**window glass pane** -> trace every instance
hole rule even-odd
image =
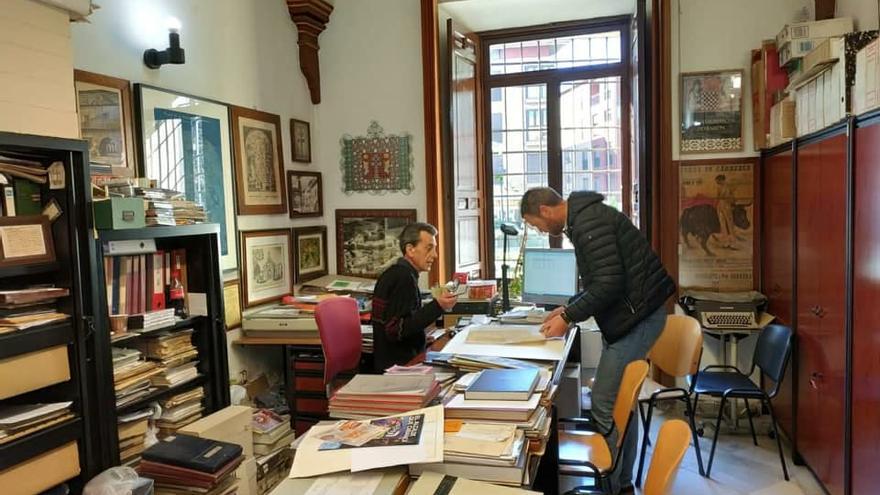
[[[561,68],[580,67],[621,62],[621,39],[619,30],[607,32],[498,44],[490,45],[490,74],[507,74]]]

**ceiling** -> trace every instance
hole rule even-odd
[[[586,19],[625,14],[633,14],[635,10],[636,0],[439,0],[441,10],[471,30],[477,32],[496,29],[537,25],[555,22]]]

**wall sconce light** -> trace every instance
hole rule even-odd
[[[175,19],[169,19],[169,47],[163,51],[159,51],[155,49],[149,49],[144,52],[143,60],[146,66],[152,69],[156,69],[165,64],[185,64],[185,51],[180,45],[180,36],[179,38],[180,23]]]

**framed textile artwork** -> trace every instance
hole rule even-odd
[[[416,209],[346,210],[336,210],[336,238],[337,274],[369,278],[377,278],[386,267],[401,255],[398,238],[404,226],[416,221]]]
[[[293,238],[295,249],[295,255],[294,270],[296,283],[301,283],[327,275],[328,271],[327,246],[327,230],[325,226],[293,228]]]
[[[141,176],[156,180],[158,187],[177,191],[205,208],[208,223],[217,223],[220,227],[221,263],[223,270],[232,270],[238,266],[237,240],[232,155],[228,106],[221,102],[136,83],[135,92],[141,171]]]
[[[341,159],[340,163],[343,176],[343,192],[350,194],[357,192],[366,192],[377,194],[392,191],[396,192],[411,193],[413,189],[413,158],[410,134],[394,135],[386,135],[383,130],[376,121],[372,121],[367,131],[367,135],[353,137],[345,134],[341,139]]]
[[[121,79],[80,70],[74,70],[74,77],[77,108],[81,137],[88,142],[89,150],[90,170],[93,175],[131,176],[136,175],[133,114],[130,85],[128,80]]]
[[[246,108],[232,106],[231,110],[232,132],[236,182],[238,214],[243,215],[287,213],[287,199],[284,186],[283,157],[279,116]]]
[[[295,119],[290,119],[290,126],[292,153],[292,160],[296,162],[300,162],[311,163],[310,131],[310,123]]]
[[[679,284],[684,288],[697,288],[715,291],[748,291],[754,288],[755,259],[754,213],[755,183],[754,175],[755,161],[747,158],[738,159],[687,161],[681,163],[679,170],[680,183],[679,232]]]
[[[680,153],[707,153],[741,151],[743,147],[743,70],[723,70],[708,72],[682,73],[679,97],[681,106]]]
[[[249,307],[268,302],[278,300],[292,292],[292,283],[290,230],[281,229],[277,230],[246,231],[241,232],[241,247],[243,255],[242,265],[243,297],[244,307]]]
[[[287,171],[287,188],[289,199],[289,215],[291,218],[323,216],[323,200],[322,177],[321,173],[315,172]]]

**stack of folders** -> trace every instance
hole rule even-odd
[[[510,358],[490,356],[463,355],[429,351],[426,356],[426,362],[434,364],[454,367],[464,372],[471,372],[480,371],[486,369],[524,369],[533,368],[549,370],[552,369],[552,364]]]
[[[424,407],[430,403],[440,392],[440,384],[435,380],[433,375],[368,375],[358,374],[331,397],[329,401],[329,412],[331,417],[347,419],[366,419],[397,414]]]
[[[69,315],[58,312],[54,304],[57,298],[69,295],[69,290],[62,288],[43,287],[30,289],[0,291],[0,334],[33,328],[68,319]]]
[[[161,371],[151,378],[152,385],[159,387],[172,387],[190,381],[198,376],[197,364],[198,350],[191,344],[193,329],[187,329],[174,332],[166,332],[142,337],[132,345],[141,351],[146,357],[159,365]]]
[[[60,402],[58,403],[14,405],[0,405],[0,445],[10,442],[73,418],[73,414],[70,409],[72,402]]]
[[[235,493],[238,487],[236,483],[235,471],[244,459],[240,445],[186,435],[177,435],[163,439],[145,451],[137,472],[143,477],[155,480],[155,495],[180,495],[184,494],[217,495],[225,495]]]
[[[174,435],[178,429],[195,421],[202,417],[204,410],[202,403],[204,396],[204,390],[202,386],[176,395],[159,402],[162,410],[161,416],[157,419],[155,423],[158,428],[158,434],[159,438]]]
[[[362,352],[367,353],[372,353],[374,344],[372,329],[372,325],[361,325],[362,345]]]
[[[128,466],[132,466],[137,464],[145,447],[145,440],[148,427],[149,418],[152,414],[152,410],[148,409],[119,417],[118,423],[119,452],[121,464]]]
[[[252,429],[254,448],[254,453],[261,456],[270,455],[282,449],[289,448],[294,439],[295,434],[290,425],[290,417],[279,415],[271,411],[264,409],[254,411],[252,422]]]
[[[163,371],[155,362],[144,360],[142,352],[136,349],[113,347],[111,349],[114,374],[114,387],[116,395],[116,404],[118,408],[137,401],[147,396],[154,390],[151,386],[151,378]]]

